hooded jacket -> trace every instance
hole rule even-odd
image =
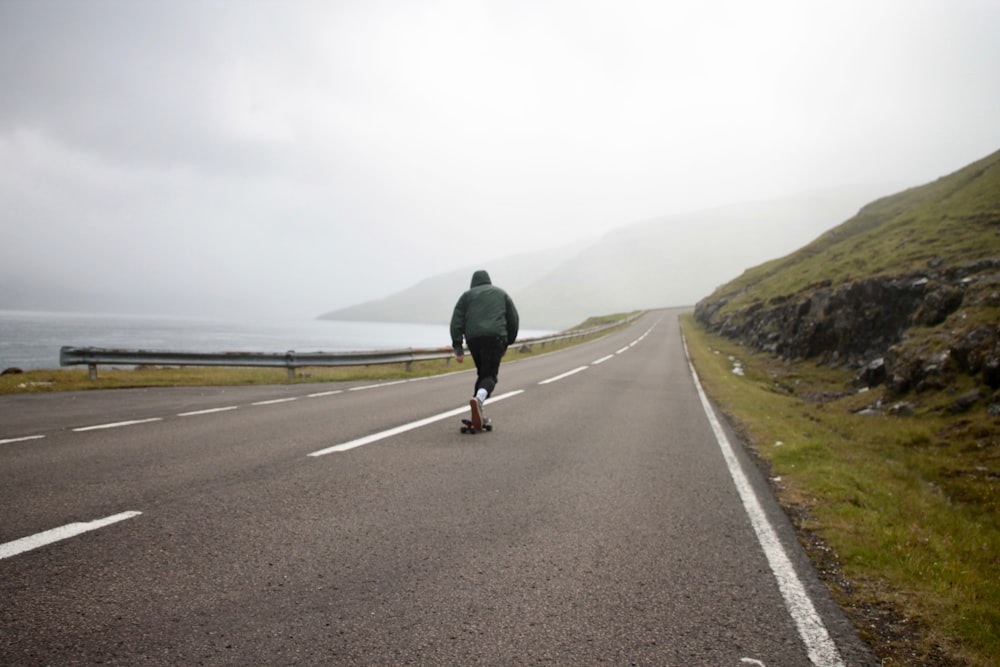
[[[478,270],[473,274],[470,289],[462,294],[455,306],[451,320],[450,329],[453,350],[462,350],[463,335],[466,341],[481,337],[498,337],[505,346],[516,340],[519,327],[519,315],[510,296],[502,289],[493,285],[487,270]]]

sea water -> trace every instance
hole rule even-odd
[[[59,353],[61,346],[192,352],[332,352],[443,348],[451,346],[448,324],[425,324],[320,320],[265,320],[221,321],[159,317],[0,310],[0,370],[11,367],[30,370],[59,368]],[[518,337],[541,336],[548,332],[524,331]]]

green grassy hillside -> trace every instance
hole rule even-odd
[[[752,268],[697,304],[694,318],[684,321],[693,360],[709,392],[736,426],[770,475],[774,488],[833,593],[886,665],[1000,666],[1000,424],[1000,155],[999,151],[937,181],[875,201],[847,221],[792,254]]]
[[[747,270],[738,278],[717,289],[707,300],[729,299],[724,310],[731,311],[750,304],[796,293],[827,281],[834,286],[877,275],[917,273],[932,265],[962,265],[978,259],[1000,257],[1000,155],[999,151],[959,171],[929,184],[883,198],[864,207],[857,215],[790,255]]]

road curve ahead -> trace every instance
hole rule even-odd
[[[703,398],[688,366],[675,312],[652,313],[625,330],[575,348],[503,365],[497,393],[486,405],[495,431],[466,436],[458,430],[474,380],[472,371],[413,381],[235,388],[134,390],[0,397],[0,665],[98,664],[202,665],[698,665],[723,666],[870,665],[876,662],[829,599],[761,478]]]

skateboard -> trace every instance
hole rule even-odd
[[[484,419],[480,413],[476,399],[472,399],[470,403],[471,419],[461,419],[462,425],[459,432],[474,434],[481,431],[492,431],[492,423],[488,418]]]
[[[464,433],[474,434],[482,431],[492,431],[493,427],[492,423],[487,422],[477,429],[470,419],[461,419],[462,425],[459,432]]]

